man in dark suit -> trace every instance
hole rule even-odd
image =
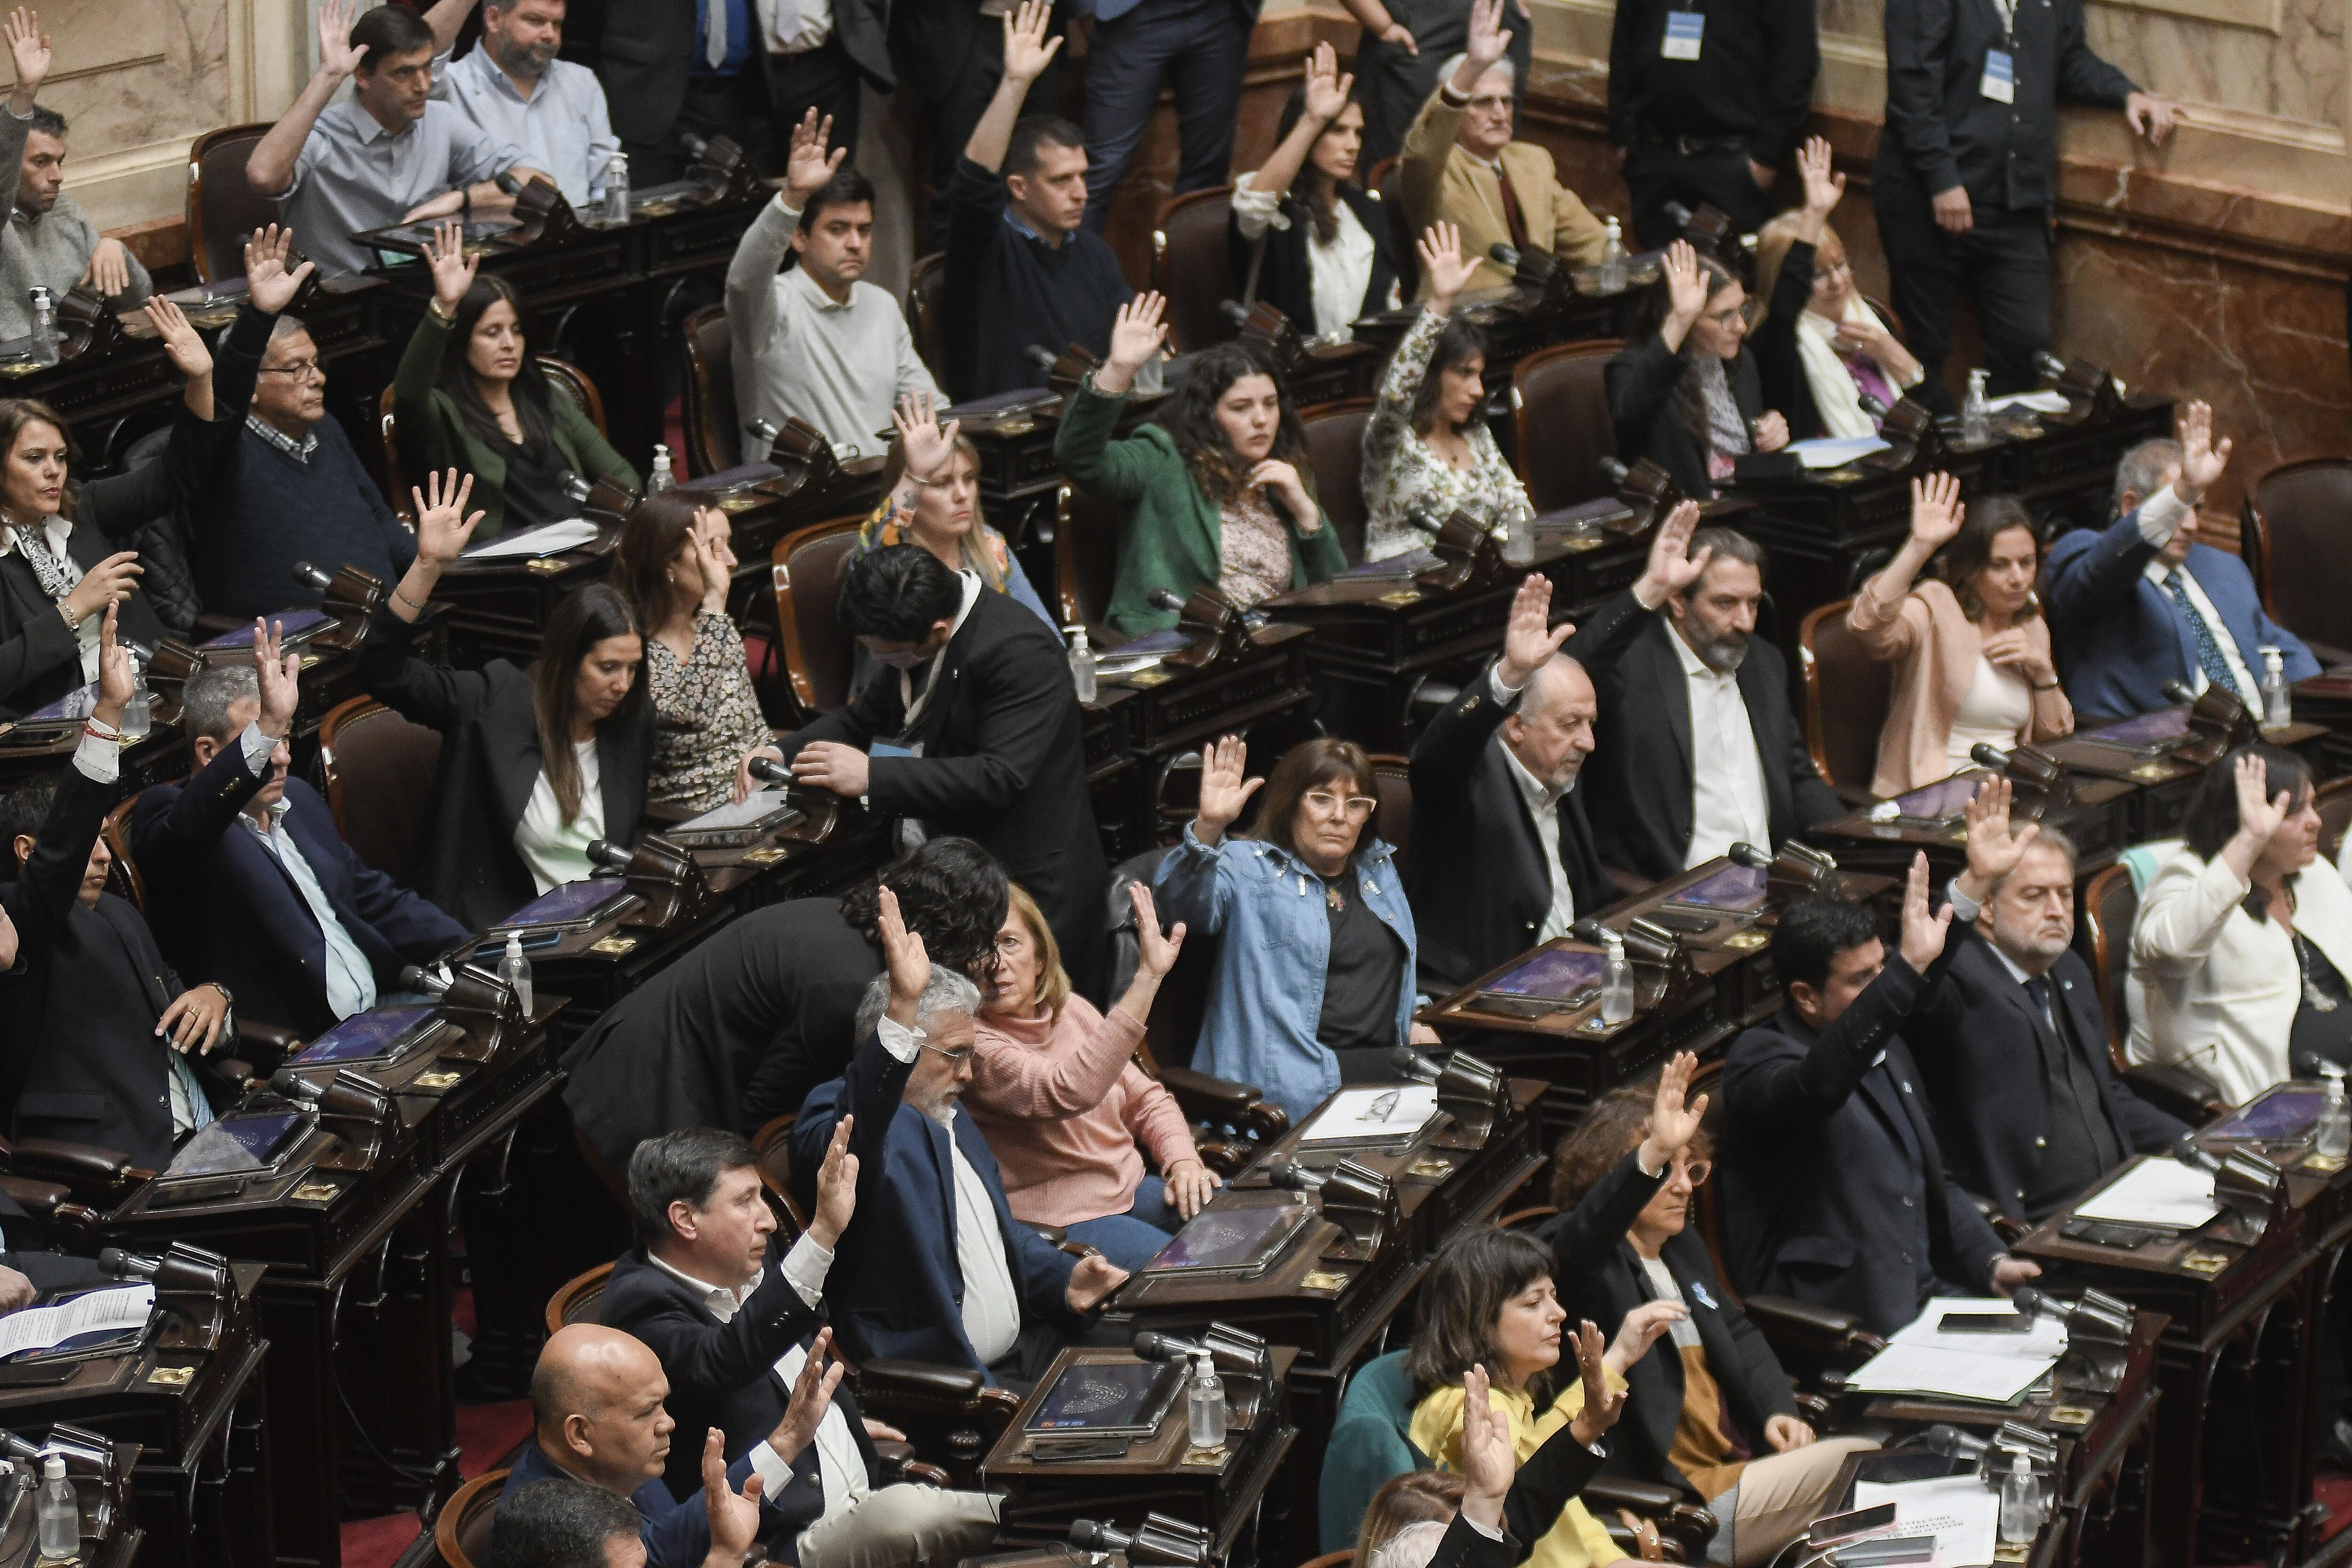
[[[1576,780],[1592,748],[1597,697],[1580,665],[1557,652],[1574,627],[1547,628],[1551,583],[1531,573],[1515,596],[1500,660],[1428,724],[1411,753],[1413,864],[1406,887],[1420,936],[1419,985],[1431,997],[1447,994],[1523,951],[1564,933],[1575,920],[1614,900],[1615,890],[1601,862]]]
[[[957,1100],[971,1080],[980,991],[966,976],[929,962],[919,936],[910,935],[887,887],[881,893],[880,931],[887,965],[860,1007],[856,1032],[864,1041],[846,1075],[813,1091],[792,1131],[792,1162],[808,1202],[838,1121],[855,1116],[849,1152],[857,1158],[856,1221],[845,1232],[828,1281],[832,1324],[850,1359],[900,1358],[981,1369],[994,1382],[1028,1385],[1058,1350],[1087,1327],[1088,1315],[1128,1276],[1098,1253],[1076,1261],[1010,1215],[996,1161]]]
[[[2056,653],[2080,728],[2168,707],[2164,685],[2180,679],[2200,690],[2216,684],[2261,713],[2262,648],[2277,647],[2289,682],[2317,675],[2321,665],[2302,640],[2270,618],[2242,556],[2198,542],[2200,501],[2224,470],[2231,443],[2210,440],[2210,410],[2193,401],[2178,416],[2179,441],[2147,441],[2126,454],[2116,473],[2115,500],[2117,521],[2103,531],[2079,530],[2063,535],[2050,547],[2044,592]]]
[[[0,797],[0,828],[12,848],[5,859],[17,877],[5,908],[17,942],[14,966],[0,978],[0,1040],[6,1043],[1,1098],[13,1100],[13,1136],[58,1138],[118,1151],[146,1169],[165,1168],[181,1139],[212,1121],[215,1100],[226,1104],[230,1093],[201,1059],[232,1034],[229,990],[214,982],[185,989],[164,959],[138,909],[104,889],[112,858],[97,829],[119,777],[118,725],[132,688],[128,655],[114,640],[116,613],[110,609],[101,638],[100,694],[90,729],[64,779],[41,779]]]
[[[254,664],[209,665],[184,683],[182,721],[197,770],[185,781],[148,788],[133,809],[132,844],[163,946],[184,972],[221,981],[243,997],[247,1017],[290,1027],[307,1039],[378,1005],[404,964],[425,963],[467,942],[469,932],[440,909],[367,865],[341,840],[328,805],[307,783],[289,778],[290,732],[298,701],[299,655],[284,653],[278,636],[256,623]]]
[[[921,545],[905,544],[871,551],[853,563],[840,592],[840,624],[887,668],[850,704],[799,730],[790,741],[794,779],[918,824],[929,834],[961,834],[990,850],[1043,909],[1076,989],[1098,1002],[1107,924],[1103,910],[1108,872],[1091,805],[1078,706],[1066,652],[1053,632],[1007,595],[989,592],[976,573],[954,573]]]
[[[1695,531],[1699,509],[1685,501],[1659,526],[1643,577],[1596,610],[1569,646],[1600,693],[1588,807],[1604,864],[1656,881],[1722,855],[1738,840],[1768,848],[1844,808],[1815,771],[1791,710],[1785,661],[1776,647],[1753,636],[1762,589],[1762,552],[1748,537],[1721,528]]]
[[[1958,947],[1939,981],[1916,1005],[1911,1021],[1948,1167],[1963,1186],[1987,1197],[2015,1220],[2039,1222],[2097,1183],[2134,1152],[2161,1152],[2188,1130],[2179,1121],[2137,1099],[2116,1078],[2110,1064],[2107,1026],[2090,969],[2074,950],[2075,846],[2057,829],[2031,826],[2011,833],[2008,782],[1993,778],[1968,807],[1968,868],[1949,887]]]
[[[1767,1292],[1854,1313],[1874,1332],[1887,1335],[1914,1320],[1930,1296],[2005,1293],[2039,1274],[2037,1265],[2011,1258],[1966,1193],[1946,1175],[1919,1070],[1899,1032],[1920,996],[1941,978],[1948,918],[1931,919],[1924,855],[1909,873],[1899,952],[1889,959],[1870,909],[1846,900],[1811,899],[1783,913],[1770,949],[1785,1004],[1776,1016],[1738,1037],[1725,1063],[1720,1238],[1735,1287],[1744,1295]]]
[[[718,1426],[726,1455],[749,1454],[785,1525],[777,1541],[804,1568],[884,1559],[943,1568],[986,1549],[996,1534],[996,1504],[986,1496],[907,1485],[880,1487],[874,1439],[900,1435],[863,1420],[848,1390],[839,1391],[808,1447],[789,1466],[762,1440],[785,1417],[791,1392],[810,1356],[824,1353],[811,1333],[833,1253],[854,1213],[858,1162],[846,1152],[853,1123],[845,1117],[835,1127],[816,1181],[818,1197],[808,1229],[787,1252],[774,1245],[775,1224],[751,1146],[733,1133],[694,1128],[640,1143],[630,1163],[629,1191],[640,1239],[616,1264],[601,1302],[600,1321],[637,1337],[659,1357],[670,1386],[667,1405],[683,1427]],[[673,1447],[666,1479],[673,1494],[684,1498],[698,1481],[693,1455]]]

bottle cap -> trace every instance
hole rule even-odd
[[[44,1459],[43,1473],[46,1479],[62,1479],[66,1473],[64,1461],[61,1456],[50,1455]]]
[[[1202,1376],[1213,1376],[1214,1373],[1213,1352],[1203,1349],[1192,1352],[1196,1374]]]
[[[505,952],[506,955],[521,957],[521,950],[519,930],[509,933]]]
[[[2032,1473],[2031,1463],[2027,1456],[2021,1452],[2013,1454],[2011,1472],[2013,1476],[2031,1477]]]

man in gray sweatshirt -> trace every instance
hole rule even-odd
[[[8,170],[18,171],[5,224],[0,224],[0,340],[22,338],[31,331],[30,290],[44,286],[58,300],[78,286],[104,300],[110,311],[131,310],[145,302],[152,289],[147,271],[119,240],[102,237],[75,198],[62,193],[68,128],[63,117],[34,101],[51,63],[49,41],[21,10],[0,26],[14,58],[16,80],[0,117],[0,181]]]

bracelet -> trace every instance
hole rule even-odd
[[[120,745],[127,742],[129,737],[122,731],[102,722],[93,716],[85,721],[84,731],[93,738]]]
[[[390,591],[393,596],[420,615],[425,613],[427,606],[411,599],[402,592],[398,584],[394,584]]]
[[[57,608],[66,625],[68,628],[78,632],[80,619],[73,614],[68,603],[62,600],[58,602]]]
[[[444,312],[437,297],[428,302],[427,310],[434,320],[446,327],[453,327],[456,323],[455,311]]]

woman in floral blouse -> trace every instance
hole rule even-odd
[[[612,578],[646,629],[646,664],[656,716],[656,739],[646,800],[702,812],[728,802],[744,758],[771,741],[750,677],[743,643],[724,605],[735,563],[726,515],[669,493],[656,493],[635,506],[617,542]]]
[[[1445,517],[1459,510],[1502,536],[1514,520],[1533,516],[1526,489],[1496,445],[1484,419],[1486,342],[1475,321],[1449,317],[1453,301],[1473,275],[1477,262],[1462,258],[1457,226],[1443,222],[1427,229],[1417,246],[1430,290],[1422,311],[1399,345],[1383,374],[1364,445],[1362,484],[1367,510],[1366,559],[1380,560],[1427,547]]]

